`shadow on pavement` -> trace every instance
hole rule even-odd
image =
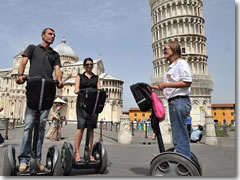
[[[148,176],[148,171],[149,169],[148,168],[138,167],[132,167],[134,168],[130,168],[130,171],[134,172],[135,174],[140,175]]]

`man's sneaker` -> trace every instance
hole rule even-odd
[[[45,169],[44,165],[39,162],[37,164],[40,171],[44,171]]]
[[[27,168],[27,164],[25,163],[20,163],[19,168],[19,172],[22,172],[26,171]]]
[[[4,143],[2,143],[1,142],[0,147],[3,147],[4,145]]]

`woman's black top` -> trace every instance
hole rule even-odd
[[[91,78],[89,79],[85,74],[87,72],[82,73],[84,74],[77,74],[80,76],[80,91],[81,89],[90,88],[97,88],[98,78],[98,76],[93,73],[92,74]]]
[[[77,74],[80,76],[80,92],[77,98],[76,108],[77,118],[77,128],[79,129],[86,128],[87,126],[87,120],[89,116],[85,111],[83,108],[84,94],[85,94],[83,90],[82,92],[81,90],[88,88],[92,88],[97,89],[98,77],[97,75],[93,74],[92,74],[91,78],[89,78],[85,75],[85,71],[83,74]],[[98,116],[96,115],[92,115],[91,123],[88,122],[88,126],[89,126],[92,128],[96,128],[97,126],[97,120]]]

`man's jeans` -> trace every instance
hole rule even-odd
[[[22,137],[22,141],[20,151],[20,155],[18,156],[20,163],[23,162],[24,162],[28,163],[31,158],[32,146],[32,142],[34,123],[36,110],[33,110],[27,107],[26,108],[25,112],[24,127]],[[41,156],[42,146],[44,139],[46,123],[49,113],[50,110],[43,110],[45,111],[41,111],[39,129],[39,135],[37,143],[37,162],[40,162],[41,160]]]
[[[189,98],[190,97],[181,97],[169,101],[169,111],[171,126],[172,128],[173,142],[176,152],[180,153],[190,158],[191,157],[191,153],[189,139],[187,125],[187,116],[188,114],[191,110],[191,102]]]

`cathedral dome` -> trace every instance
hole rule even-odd
[[[67,56],[71,57],[75,59],[78,59],[77,55],[76,55],[70,46],[66,44],[66,39],[62,39],[60,44],[55,47],[54,50],[58,52],[60,56]]]

